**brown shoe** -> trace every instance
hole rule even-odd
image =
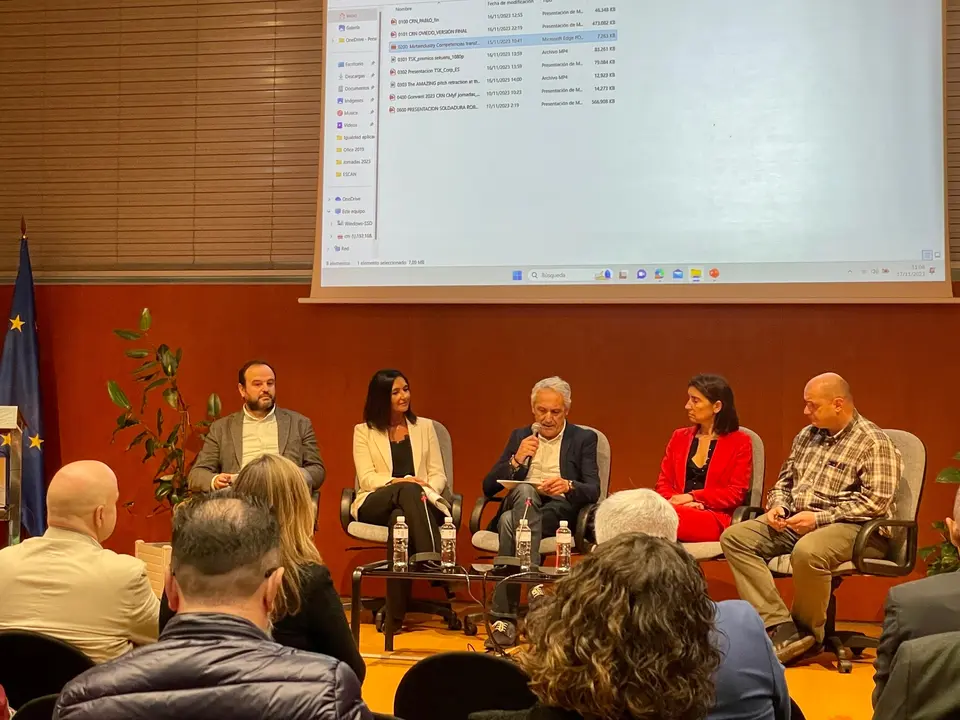
[[[771,634],[771,639],[777,657],[781,664],[786,665],[800,658],[815,646],[815,639],[813,635],[805,633],[801,633],[793,622],[787,622],[777,626]]]

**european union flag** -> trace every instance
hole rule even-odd
[[[44,436],[41,413],[41,400],[39,384],[39,362],[33,280],[27,240],[24,232],[21,240],[19,266],[0,364],[0,405],[18,405],[26,426],[22,447],[22,477],[21,518],[22,526],[34,537],[42,535],[46,527],[45,497],[46,493],[43,453]],[[2,439],[2,446],[9,446],[9,436]]]

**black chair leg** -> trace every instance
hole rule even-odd
[[[842,582],[842,578],[838,576],[833,578],[825,628],[825,649],[834,654],[837,659],[838,671],[843,674],[850,674],[853,668],[852,658],[860,658],[866,648],[877,648],[878,640],[862,633],[851,631],[837,631],[836,626],[836,592]]]

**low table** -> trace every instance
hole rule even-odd
[[[358,647],[360,638],[361,584],[365,578],[414,581],[418,580],[467,583],[471,581],[489,582],[527,585],[540,584],[551,584],[566,574],[557,572],[554,567],[540,566],[535,574],[531,571],[508,574],[495,574],[493,565],[476,563],[471,565],[469,569],[459,566],[456,572],[428,571],[412,570],[397,572],[391,569],[387,559],[359,566],[353,571],[351,606],[351,629]],[[389,613],[385,612],[383,631],[384,637],[384,650],[390,652],[394,650],[394,631],[392,620]]]

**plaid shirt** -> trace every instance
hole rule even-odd
[[[893,499],[902,473],[902,455],[887,435],[876,425],[855,412],[853,420],[841,431],[832,436],[824,430],[809,426],[796,436],[789,456],[782,467],[776,483],[767,496],[768,507],[782,506],[793,512],[814,511],[817,528],[839,521],[862,523],[875,518],[893,517],[894,507]]]

